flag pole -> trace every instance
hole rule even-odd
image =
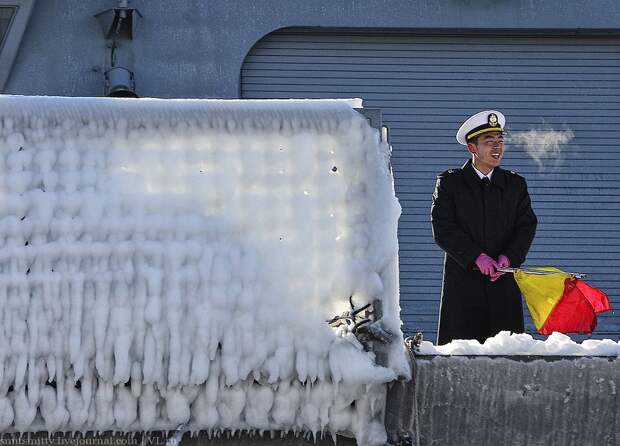
[[[581,279],[585,278],[587,275],[583,273],[575,273],[560,271],[552,271],[540,270],[524,268],[516,268],[506,267],[504,268],[497,268],[497,272],[498,271],[506,273],[514,273],[517,271],[521,271],[530,274],[541,275],[564,274],[568,274],[576,278]]]

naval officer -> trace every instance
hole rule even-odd
[[[502,267],[519,267],[524,261],[536,232],[537,219],[532,209],[525,179],[516,173],[499,168],[505,150],[503,138],[506,117],[498,111],[490,110],[477,113],[466,120],[457,131],[456,140],[466,147],[471,157],[461,168],[447,170],[438,176],[432,202],[431,217],[434,240],[445,253],[438,336],[437,344],[443,344],[455,339],[476,339],[481,342],[503,330],[519,333],[524,331],[523,311],[520,292],[512,275],[496,271]]]

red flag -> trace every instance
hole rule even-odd
[[[594,310],[595,313],[610,311],[611,307],[609,301],[608,296],[600,290],[591,286],[588,284],[578,279],[575,280],[575,285],[589,302]]]
[[[605,293],[576,278],[572,274],[564,272],[556,268],[540,268],[534,271],[530,270],[515,270],[515,279],[526,301],[536,327],[540,334],[547,335],[553,332],[572,333],[591,333],[595,329],[597,321],[596,313],[612,310],[609,300]],[[536,274],[539,270],[546,274]]]
[[[575,283],[580,280],[572,279],[566,279],[564,291],[561,298],[549,315],[543,326],[539,329],[539,333],[545,335],[549,335],[554,332],[569,333],[589,333],[593,332],[597,324],[597,319],[593,307],[585,296]]]

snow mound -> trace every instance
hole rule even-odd
[[[395,198],[387,147],[362,116],[343,101],[210,101],[0,97],[0,431],[227,429],[353,432],[360,444],[380,444],[386,440],[382,421],[386,382],[406,373],[398,306],[397,228],[400,206]],[[357,306],[381,299],[384,312],[383,327],[401,336],[389,347],[387,368],[375,364],[374,354],[332,330],[325,321],[348,308],[350,295]]]
[[[620,342],[609,339],[597,340],[586,340],[581,343],[575,343],[569,336],[555,331],[545,340],[537,340],[528,334],[512,334],[507,331],[503,331],[493,337],[489,338],[482,345],[476,340],[456,340],[444,345],[436,346],[426,340],[422,342],[418,352],[423,355],[530,355],[553,356],[620,356]]]

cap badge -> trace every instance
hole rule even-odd
[[[496,127],[499,126],[498,122],[498,118],[496,114],[494,113],[492,113],[488,115],[488,125],[492,127]]]

